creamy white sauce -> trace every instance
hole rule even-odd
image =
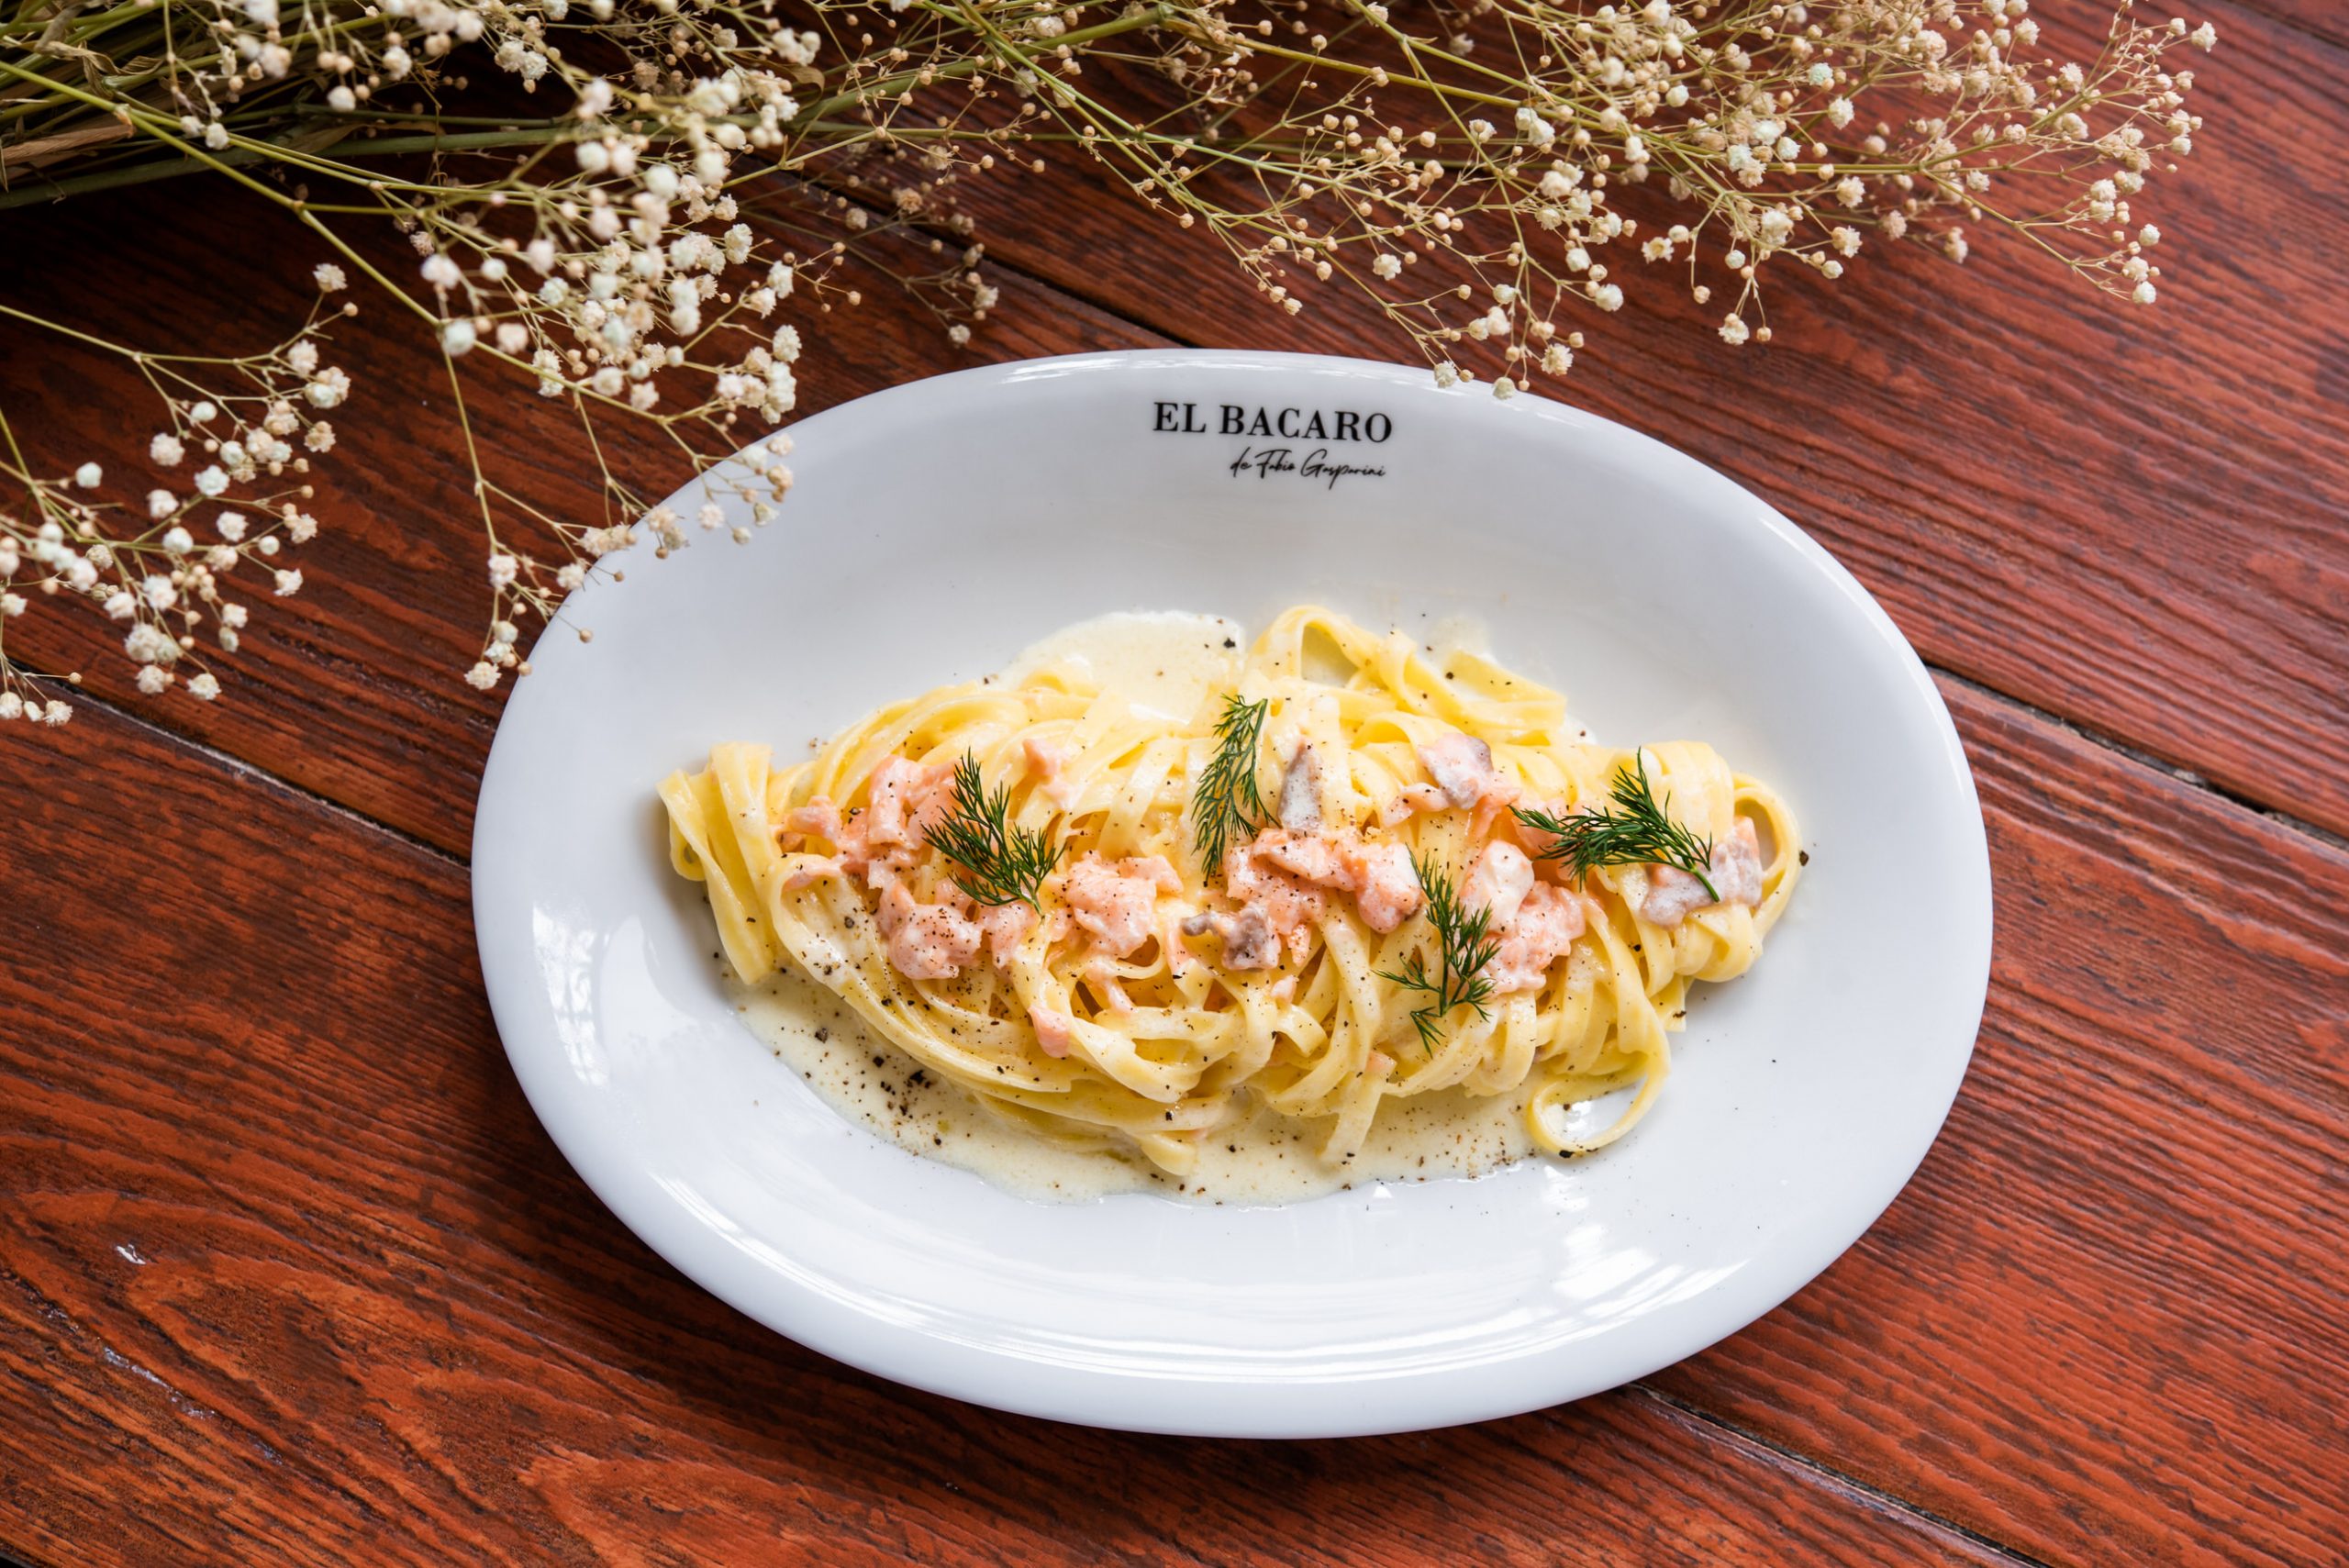
[[[1360,1152],[1336,1167],[1318,1157],[1330,1122],[1292,1120],[1262,1109],[1204,1141],[1195,1172],[1177,1180],[1140,1157],[1066,1148],[1003,1121],[960,1087],[941,1080],[868,1029],[851,1007],[822,987],[788,968],[755,988],[725,977],[743,1020],[779,1059],[843,1116],[907,1151],[971,1171],[1015,1195],[1049,1201],[1084,1201],[1119,1193],[1150,1192],[1201,1203],[1272,1204],[1303,1199],[1371,1181],[1408,1181],[1479,1175],[1530,1154],[1534,1147],[1523,1123],[1523,1092],[1479,1099],[1454,1091],[1384,1102]]]
[[[723,977],[743,1019],[777,1057],[844,1116],[908,1151],[969,1170],[1017,1195],[1051,1201],[1081,1201],[1125,1192],[1152,1192],[1201,1203],[1271,1204],[1297,1200],[1372,1181],[1406,1181],[1480,1175],[1533,1152],[1523,1118],[1524,1092],[1478,1098],[1453,1090],[1384,1102],[1361,1151],[1334,1167],[1318,1157],[1330,1122],[1291,1120],[1261,1107],[1203,1140],[1196,1170],[1179,1180],[1138,1156],[1065,1148],[1001,1120],[974,1097],[931,1073],[869,1030],[851,1008],[825,988],[787,967],[755,988]],[[1103,687],[1144,708],[1186,720],[1234,679],[1246,642],[1240,627],[1220,617],[1168,612],[1104,616],[1056,633],[1022,653],[999,677],[1010,681],[1056,663],[1077,664]]]
[[[1441,653],[1453,649],[1486,658],[1491,658],[1492,647],[1488,625],[1480,617],[1464,613],[1437,618],[1430,627],[1424,644],[1431,651]]]
[[[1204,700],[1233,685],[1245,651],[1246,635],[1239,624],[1219,617],[1175,612],[1119,612],[1078,623],[1040,640],[1019,655],[996,679],[1010,684],[1052,665],[1071,665],[1085,673],[1105,691],[1122,695],[1134,707],[1179,722],[1189,720]]]

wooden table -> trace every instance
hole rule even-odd
[[[1914,1183],[1865,1240],[1785,1307],[1689,1362],[1581,1405],[1469,1429],[1372,1441],[1247,1444],[1129,1438],[1003,1417],[875,1382],[763,1331],[678,1277],[600,1207],[539,1129],[507,1068],[484,1006],[466,903],[471,803],[499,704],[459,684],[480,627],[479,550],[433,364],[386,310],[345,327],[337,353],[361,378],[298,598],[272,607],[217,705],[138,698],[95,627],[46,616],[40,658],[91,673],[70,728],[0,737],[8,828],[0,902],[0,1554],[28,1562],[1057,1562],[2328,1563],[2349,1554],[2349,307],[2342,304],[2349,25],[2327,0],[2211,0],[2223,41],[2199,90],[2202,150],[2154,208],[2169,271],[2157,313],[2129,312],[1985,243],[1962,270],[1917,252],[1776,295],[1776,348],[1725,353],[1689,308],[1608,319],[1563,395],[1683,447],[1755,488],[1819,536],[1874,590],[1935,670],[1977,771],[1998,875],[1998,962],[1977,1056],[1949,1124]],[[1388,353],[1370,320],[1324,301],[1294,320],[1262,307],[1204,247],[1174,242],[1072,170],[986,214],[1003,304],[966,352],[877,292],[858,316],[857,349],[806,378],[813,407],[969,361],[1169,341]],[[267,341],[298,309],[313,249],[267,211],[185,185],[9,217],[0,243],[0,298],[30,298],[160,347]],[[144,406],[117,371],[19,336],[0,339],[0,399],[64,465],[143,443]],[[569,455],[527,396],[474,410],[485,437],[563,498]]]

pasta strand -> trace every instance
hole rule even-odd
[[[1753,963],[1799,878],[1798,828],[1785,801],[1698,741],[1658,742],[1637,754],[1671,817],[1714,846],[1753,845],[1753,895],[1680,908],[1682,873],[1647,864],[1604,864],[1572,881],[1506,808],[1518,800],[1555,814],[1601,807],[1630,752],[1588,743],[1569,721],[1564,698],[1482,655],[1425,649],[1308,605],[1278,617],[1244,657],[1236,691],[1270,705],[1259,760],[1289,822],[1203,866],[1192,845],[1190,793],[1214,756],[1218,698],[1179,720],[1138,706],[1073,664],[1051,665],[1017,682],[946,686],[869,714],[804,762],[779,767],[767,746],[721,742],[702,771],[662,782],[673,868],[706,887],[727,962],[749,984],[790,964],[838,995],[874,1034],[1037,1138],[1138,1155],[1177,1175],[1191,1169],[1201,1140],[1263,1105],[1325,1126],[1324,1158],[1346,1159],[1389,1101],[1455,1088],[1475,1095],[1521,1094],[1533,1142],[1552,1153],[1589,1152],[1628,1134],[1662,1093],[1691,982],[1734,979]],[[1482,855],[1502,873],[1528,862],[1544,892],[1529,896],[1571,940],[1480,1008],[1454,1007],[1430,1045],[1410,1018],[1426,998],[1384,977],[1432,950],[1425,916],[1375,906],[1368,884],[1311,880],[1287,867],[1316,842],[1367,863],[1396,845],[1476,889]],[[922,835],[952,801],[951,769],[967,756],[1023,831],[1044,833],[1058,857],[1032,907],[976,907]],[[1630,1105],[1598,1132],[1569,1134],[1572,1107],[1628,1089]],[[1301,912],[1259,952],[1246,920],[1286,898]],[[1465,805],[1442,760],[1475,757],[1482,794]],[[1239,896],[1241,877],[1272,889],[1253,906]]]

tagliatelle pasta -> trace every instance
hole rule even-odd
[[[1620,1139],[1654,1103],[1692,982],[1731,980],[1753,962],[1798,878],[1798,829],[1778,797],[1698,742],[1662,742],[1631,752],[1586,743],[1567,718],[1564,698],[1475,651],[1430,650],[1309,606],[1284,613],[1193,712],[1169,716],[1095,684],[1080,664],[1047,664],[1015,680],[947,686],[875,711],[802,762],[778,767],[763,744],[718,744],[704,771],[663,783],[675,871],[706,885],[729,963],[748,983],[791,964],[844,1000],[877,1036],[1041,1139],[1138,1153],[1170,1173],[1190,1171],[1203,1139],[1264,1106],[1319,1128],[1323,1159],[1343,1161],[1391,1102],[1442,1091],[1521,1095],[1535,1146],[1581,1153]],[[1631,820],[1635,786],[1654,807],[1651,834],[1594,838],[1615,859],[1577,866],[1568,841],[1592,824]],[[1568,1107],[1629,1088],[1630,1105],[1604,1129],[1571,1137]],[[996,882],[940,850],[1009,849]],[[1686,850],[1676,863],[1623,858],[1657,836]],[[1229,832],[1212,864],[1200,851],[1211,806]]]

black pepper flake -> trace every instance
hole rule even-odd
[[[1798,851],[1798,864],[1806,866],[1809,863],[1810,858],[1808,850]]]
[[[815,1032],[814,1038],[818,1043],[828,1042],[829,1038],[829,1028],[818,1028]]]

